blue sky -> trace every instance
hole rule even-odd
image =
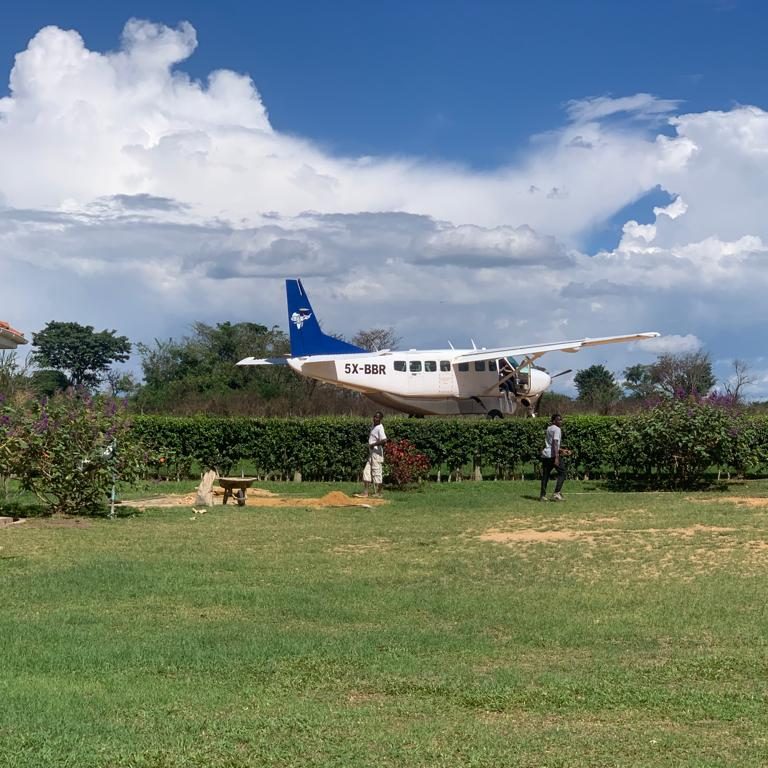
[[[183,66],[194,77],[204,78],[212,69],[225,68],[250,74],[256,81],[276,129],[313,137],[333,150],[351,155],[400,153],[433,156],[482,168],[495,167],[520,153],[530,136],[549,130],[561,120],[563,105],[572,99],[643,92],[683,101],[687,110],[726,109],[737,103],[752,103],[766,92],[768,62],[763,54],[768,5],[752,0],[644,0],[638,3],[603,0],[558,0],[477,2],[450,0],[375,3],[356,0],[326,2],[243,2],[236,0],[209,2],[32,2],[8,4],[0,31],[0,62],[8,72],[14,56],[43,25],[54,24],[79,31],[91,49],[114,50],[126,19],[136,17],[172,25],[188,19],[199,32],[202,44]]]
[[[117,2],[29,2],[4,8],[0,37],[0,256],[13,280],[38,285],[38,301],[17,290],[0,290],[0,314],[32,332],[53,318],[115,327],[137,341],[184,333],[192,321],[254,320],[284,324],[281,277],[302,275],[330,329],[349,335],[371,325],[393,326],[409,347],[482,337],[487,346],[659,329],[668,341],[653,348],[613,348],[598,358],[565,359],[570,368],[603,361],[613,370],[665,351],[709,350],[723,378],[733,357],[746,358],[756,373],[753,395],[768,397],[768,357],[763,359],[760,307],[768,232],[764,221],[768,62],[764,42],[768,5],[746,0],[470,2]]]

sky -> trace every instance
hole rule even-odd
[[[721,383],[731,375],[735,358],[747,362],[753,381],[748,396],[768,400],[765,294],[768,283],[768,59],[764,43],[768,5],[753,0],[531,1],[251,2],[30,2],[5,7],[0,32],[0,316],[31,335],[50,321],[72,321],[115,330],[136,342],[185,336],[194,322],[250,321],[287,328],[283,280],[301,276],[325,330],[350,337],[363,328],[392,327],[404,347],[501,346],[657,330],[660,339],[541,359],[552,372],[602,363],[615,372],[665,353],[708,352]],[[557,390],[573,392],[573,375],[557,379]]]

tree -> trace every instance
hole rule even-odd
[[[651,366],[643,364],[636,364],[625,369],[623,373],[624,380],[622,385],[624,389],[629,391],[631,397],[639,399],[646,399],[652,396],[656,393],[656,386],[653,381],[651,373]]]
[[[93,326],[85,326],[72,322],[61,322],[51,321],[42,331],[33,334],[34,362],[40,366],[64,372],[73,386],[94,389],[100,384],[112,363],[125,361],[130,357],[131,345],[127,337],[117,336],[115,330],[95,332]]]
[[[122,372],[112,369],[107,372],[105,377],[109,388],[110,395],[115,398],[119,397],[121,394],[129,397],[137,392],[140,386],[132,372]]]
[[[698,394],[703,395],[709,392],[716,383],[712,370],[712,365],[708,354],[701,351],[677,355],[669,354],[661,355],[656,362],[650,366],[650,374],[652,382],[663,393],[671,396]]]
[[[748,364],[740,359],[736,359],[732,361],[734,373],[728,380],[724,382],[724,388],[727,395],[731,396],[736,403],[741,403],[743,396],[743,389],[752,384],[756,383],[757,379],[751,374]]]
[[[581,370],[576,373],[574,380],[578,393],[578,400],[601,411],[605,411],[621,397],[621,390],[612,373],[602,364],[597,364]]]
[[[34,371],[30,378],[30,383],[32,391],[39,396],[44,396],[49,397],[58,392],[65,391],[69,384],[69,381],[66,375],[59,370],[43,369]]]
[[[396,348],[400,340],[395,334],[393,329],[375,328],[371,329],[358,331],[352,339],[353,344],[369,351],[378,351]]]
[[[298,378],[285,366],[238,367],[235,363],[246,357],[268,358],[281,356],[289,352],[290,346],[287,336],[276,326],[271,328],[255,323],[221,323],[214,326],[195,321],[192,334],[179,340],[155,341],[153,346],[141,343],[136,346],[140,355],[145,384],[135,397],[135,404],[142,409],[181,413],[201,411],[224,413],[261,411],[263,402],[282,398],[295,402],[305,396],[310,384]]]

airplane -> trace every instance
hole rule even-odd
[[[576,352],[582,349],[611,343],[643,340],[658,337],[660,333],[652,332],[490,349],[474,347],[470,349],[445,349],[396,351],[387,349],[372,352],[326,334],[322,330],[300,279],[287,279],[286,286],[291,353],[283,357],[262,358],[248,357],[236,363],[241,366],[264,365],[286,365],[300,375],[362,393],[379,405],[416,416],[431,415],[483,415],[491,419],[514,414],[519,407],[526,409],[527,415],[535,416],[541,397],[555,377],[571,371],[564,371],[553,376],[535,363],[544,353],[556,351]]]
[[[0,321],[0,350],[7,350],[16,349],[18,345],[23,345],[28,343],[26,339],[21,332],[13,328],[6,321]]]

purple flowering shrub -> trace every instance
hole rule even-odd
[[[130,425],[124,405],[112,398],[103,396],[93,397],[86,393],[67,392],[39,400],[32,398],[0,403],[0,474],[17,476],[23,489],[33,492],[52,513],[71,514],[93,513],[103,507],[113,482],[137,480],[143,468],[143,450],[130,435]]]

